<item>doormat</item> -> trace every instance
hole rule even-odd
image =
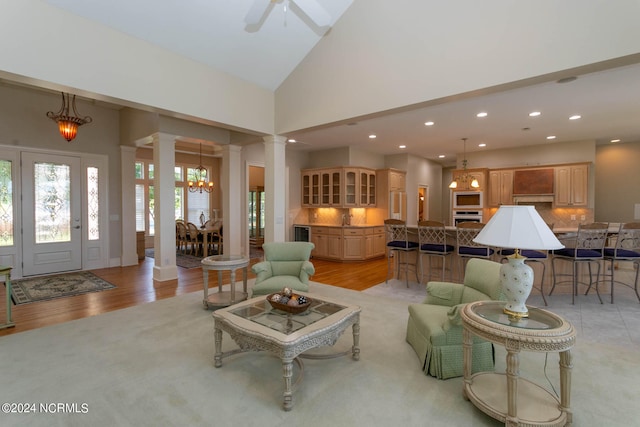
[[[75,272],[34,278],[20,279],[12,281],[12,298],[15,305],[18,305],[73,296],[116,288],[116,286],[102,279],[90,272]]]

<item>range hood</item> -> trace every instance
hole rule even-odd
[[[538,203],[554,203],[554,195],[518,195],[513,197],[513,201],[515,205],[522,205]]]

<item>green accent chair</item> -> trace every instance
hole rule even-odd
[[[270,294],[281,291],[285,286],[298,291],[309,292],[309,279],[315,272],[314,266],[309,260],[315,245],[309,242],[271,242],[263,244],[265,261],[260,262],[252,266],[252,271],[257,275],[252,291],[253,296]]]
[[[418,355],[424,373],[442,379],[463,376],[463,366],[462,324],[459,312],[466,303],[484,300],[504,300],[500,282],[500,264],[489,260],[473,258],[468,261],[465,269],[464,284],[431,281],[426,285],[427,296],[421,304],[410,304],[408,308],[409,316],[406,335],[406,339]],[[491,371],[495,368],[492,344],[474,336],[472,351],[472,372]]]

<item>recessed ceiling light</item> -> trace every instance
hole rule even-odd
[[[295,143],[298,141],[294,139],[288,139],[287,142],[291,143]]]
[[[548,140],[552,140],[556,138],[557,137],[553,135],[551,136],[547,136],[546,139]]]
[[[579,115],[573,115],[569,117],[569,120],[577,120],[581,118],[581,116]]]
[[[487,116],[489,114],[486,112],[481,112],[477,114],[477,117],[482,118]]]
[[[532,117],[536,117],[541,115],[541,112],[537,111],[536,111],[529,113],[529,116]]]
[[[434,122],[432,121],[428,121],[424,123],[426,127],[427,126],[433,126],[434,124]]]
[[[371,139],[375,139],[377,136],[374,134],[370,134],[372,135],[369,135],[370,140]]]
[[[437,157],[441,158],[445,158],[445,155],[440,155]]]
[[[613,139],[609,142],[614,143],[616,143],[622,141],[619,139]]]
[[[486,143],[481,143],[477,146],[482,147],[486,147]]]
[[[405,149],[406,147],[406,145],[400,145],[399,148],[401,149]]]

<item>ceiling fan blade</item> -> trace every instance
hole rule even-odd
[[[249,11],[245,17],[245,23],[249,25],[253,25],[258,24],[261,20],[264,14],[266,13],[271,2],[271,0],[255,0]]]
[[[295,2],[301,10],[320,27],[330,26],[331,22],[331,17],[327,11],[315,0],[291,0]]]

